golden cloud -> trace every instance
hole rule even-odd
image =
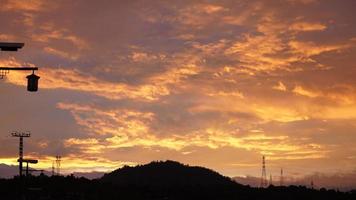
[[[287,89],[285,85],[284,86],[283,82],[279,81],[278,84],[279,85],[273,86],[273,89],[283,91],[287,91]]]
[[[153,119],[153,113],[147,113],[139,112],[123,109],[118,109],[108,110],[104,111],[88,105],[83,105],[63,103],[58,103],[58,108],[70,111],[73,115],[77,123],[82,126],[86,128],[88,132],[93,133],[99,135],[116,135],[125,134],[130,137],[134,137],[141,136],[148,131],[148,127],[147,123]],[[85,117],[82,116],[85,115]]]
[[[318,66],[318,63],[311,57],[328,52],[339,51],[352,47],[348,43],[330,44],[317,44],[311,41],[297,41],[294,32],[317,31],[322,31],[326,29],[326,25],[320,23],[300,22],[293,22],[283,21],[277,18],[275,12],[270,12],[264,14],[256,25],[256,30],[262,34],[244,34],[240,39],[236,41],[229,47],[225,48],[225,55],[230,57],[235,56],[237,61],[247,70],[249,74],[253,75],[257,72],[271,72],[277,70],[298,71],[303,70],[295,66],[296,63],[312,63]]]
[[[318,97],[319,95],[318,93],[307,90],[300,86],[296,86],[293,90],[293,92],[299,95],[305,96],[313,98]]]
[[[327,27],[326,25],[318,23],[299,22],[292,24],[289,29],[293,31],[301,32],[312,31],[322,31],[326,29]]]
[[[332,51],[341,50],[345,49],[350,47],[350,46],[346,44],[328,45],[316,45],[315,43],[311,42],[289,41],[289,45],[292,49],[293,52],[305,58],[309,58],[312,56],[318,55],[323,53]]]
[[[300,157],[306,154],[316,154],[321,157],[323,146],[306,143],[299,144],[291,142],[288,136],[281,135],[277,136],[269,136],[263,133],[250,132],[246,137],[215,128],[208,128],[196,131],[183,135],[178,135],[174,133],[170,133],[159,137],[150,131],[150,126],[154,116],[150,113],[143,113],[135,111],[123,110],[102,110],[88,105],[84,106],[73,104],[65,104],[61,103],[58,108],[69,110],[73,115],[77,123],[87,130],[88,133],[97,134],[101,134],[106,133],[106,139],[101,141],[93,138],[86,138],[82,139],[76,138],[70,138],[64,143],[68,146],[78,147],[83,153],[100,154],[110,149],[141,146],[151,148],[160,147],[185,152],[184,148],[199,147],[206,147],[216,149],[227,146],[240,149],[245,149],[249,151],[257,151],[272,157],[277,154],[295,152]],[[306,142],[304,139],[298,142]],[[295,159],[298,157],[289,156]],[[313,149],[309,147],[313,145]]]
[[[1,7],[2,10],[6,10],[25,11],[39,11],[45,9],[45,5],[46,1],[42,0],[4,0],[6,1],[1,3],[3,4]]]
[[[202,5],[202,9],[207,13],[210,14],[223,11],[226,10],[224,7],[216,5],[209,4],[207,5]]]
[[[70,154],[65,156],[62,156],[61,161],[61,173],[67,174],[72,173],[76,171],[83,172],[91,172],[95,171],[100,172],[109,172],[121,167],[125,165],[136,165],[137,163],[130,162],[114,161],[109,160],[104,158],[94,157],[89,155],[85,155],[85,157],[81,157],[77,155]],[[41,169],[51,171],[51,167],[54,165],[55,167],[55,162],[56,158],[49,156],[39,156],[41,157],[35,156],[29,156],[28,159],[38,159],[39,161],[37,165],[31,166],[37,169]],[[18,165],[17,157],[9,157],[5,158],[0,158],[0,162],[9,165]]]

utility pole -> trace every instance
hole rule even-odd
[[[23,156],[23,138],[26,137],[30,137],[31,134],[28,132],[13,132],[11,133],[12,137],[19,137],[19,160],[18,158],[19,166],[19,176],[22,177],[23,175],[23,159],[24,161]]]

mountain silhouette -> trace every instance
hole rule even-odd
[[[212,170],[202,167],[191,166],[185,165],[175,161],[168,160],[166,161],[158,161],[152,162],[148,164],[135,166],[136,167],[125,166],[110,173],[104,175],[100,180],[104,182],[109,182],[118,185],[152,186],[163,187],[171,187],[184,186],[188,187],[193,186],[236,186],[240,184],[238,184],[227,177],[223,176],[216,172]]]

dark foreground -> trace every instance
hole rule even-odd
[[[62,200],[71,199],[75,200],[86,199],[96,199],[100,200],[113,199],[140,199],[144,200],[153,199],[199,199],[203,200],[208,199],[272,199],[294,199],[298,200],[305,199],[331,199],[335,200],[342,199],[356,199],[356,192],[349,192],[345,193],[332,190],[314,190],[303,187],[290,186],[288,187],[275,187],[271,186],[265,189],[252,188],[247,186],[243,186],[236,184],[220,186],[219,185],[205,186],[176,186],[172,187],[168,185],[164,186],[160,186],[116,185],[112,183],[105,183],[99,180],[89,180],[84,178],[66,177],[53,177],[41,176],[28,178],[25,181],[26,188],[21,192],[21,182],[19,178],[4,180],[0,180],[0,199],[21,199],[21,193],[27,199],[32,199],[36,200],[45,199]]]
[[[49,177],[44,175],[10,179],[0,179],[0,200],[14,199],[53,200],[69,200],[67,199],[79,200],[83,199],[87,200],[105,200],[118,199],[132,200],[141,199],[139,200],[163,199],[184,200],[188,199],[205,200],[215,199],[218,200],[231,199],[242,200],[246,199],[257,200],[277,200],[281,199],[286,200],[350,200],[356,200],[356,191],[350,192],[341,192],[323,189],[317,190],[310,189],[302,186],[277,187],[271,186],[264,189],[244,186],[233,181],[229,178],[221,175],[209,169],[201,167],[193,167],[185,165],[172,161],[167,161],[163,162],[153,162],[146,165],[142,165],[134,167],[124,167],[105,175],[101,179],[91,180],[69,176],[55,176]]]

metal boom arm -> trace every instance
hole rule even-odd
[[[38,70],[38,67],[0,67],[0,71],[1,70],[15,71],[13,70],[21,71],[33,71]]]

